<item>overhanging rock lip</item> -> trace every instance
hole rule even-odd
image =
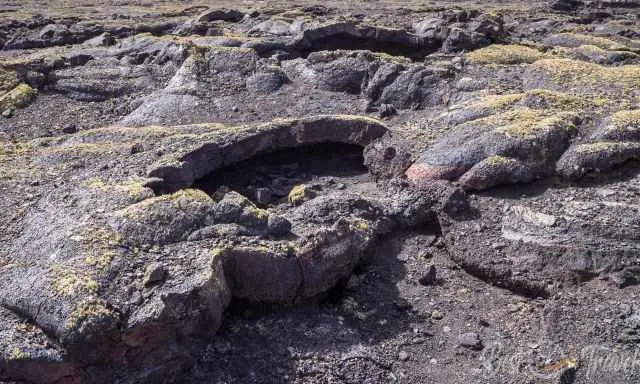
[[[165,155],[150,167],[147,173],[154,181],[151,186],[156,192],[170,193],[189,186],[197,179],[221,167],[226,166],[260,155],[304,145],[336,142],[364,146],[388,132],[389,128],[378,119],[359,115],[318,115],[302,118],[278,119],[265,123],[226,129],[235,133],[229,141],[216,134],[202,134],[199,139],[185,143],[185,147]]]

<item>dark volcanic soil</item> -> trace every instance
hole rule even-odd
[[[0,383],[528,383],[640,383],[640,0],[463,1],[291,1],[198,2],[0,1],[0,372]]]

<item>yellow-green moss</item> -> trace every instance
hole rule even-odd
[[[514,162],[516,160],[512,159],[506,158],[502,156],[494,155],[496,156],[491,156],[485,159],[483,162],[484,163],[491,166],[500,166],[509,164]]]
[[[228,249],[229,248],[220,247],[216,247],[212,249],[211,253],[213,258],[223,257]]]
[[[245,209],[246,212],[259,219],[265,219],[269,216],[266,210],[259,208],[252,204],[252,205],[247,206]]]
[[[252,48],[239,47],[227,46],[207,46],[206,49],[211,51],[215,53],[230,52],[240,52],[249,54],[255,52]],[[238,38],[247,40],[247,37],[243,35],[239,35],[231,33],[225,33],[225,37],[232,38]]]
[[[356,223],[355,228],[360,231],[367,231],[370,229],[370,225],[367,223],[363,221],[360,221]]]
[[[288,200],[290,204],[294,205],[298,205],[303,203],[305,199],[306,193],[306,186],[302,184],[301,185],[297,185],[293,187],[290,191],[288,195]]]
[[[0,97],[0,110],[3,111],[10,108],[21,108],[27,106],[37,95],[37,91],[32,88],[28,85],[24,83],[21,83],[11,90],[6,93]]]
[[[605,55],[607,54],[606,50],[594,45],[581,45],[580,47],[576,48],[577,51],[586,55]]]
[[[7,161],[13,160],[18,158],[23,157],[33,152],[33,146],[28,143],[18,142],[16,143],[0,142],[0,164]]]
[[[371,117],[367,116],[355,115],[346,115],[341,114],[337,115],[319,115],[312,118],[315,119],[325,117],[330,117],[336,120],[356,121],[359,122],[370,123],[383,126],[386,125],[382,121],[376,118]]]
[[[595,103],[592,99],[587,96],[580,97],[566,93],[539,89],[533,89],[523,93],[501,95],[492,95],[460,105],[457,109],[470,109],[477,112],[475,121],[484,121],[477,118],[485,118],[489,115],[505,111],[508,108],[525,99],[530,99],[539,100],[542,108],[538,108],[535,104],[530,107],[533,109],[543,109],[548,110],[541,115],[547,115],[551,113],[551,109],[559,111],[568,110],[575,110],[587,107]],[[524,114],[524,118],[530,117],[534,114],[539,115],[540,113],[526,110],[521,108],[519,112],[515,112],[518,118],[520,114]],[[491,120],[490,115],[487,119]],[[468,122],[474,121],[473,119]]]
[[[298,248],[296,244],[292,242],[288,242],[284,243],[278,243],[277,246],[278,250],[282,253],[284,253],[288,255],[296,255],[299,249]]]
[[[81,292],[96,292],[99,287],[97,282],[82,272],[69,267],[61,267],[59,266],[52,269],[50,273],[52,276],[52,281],[51,283],[54,291],[57,295],[66,296],[72,296]]]
[[[463,126],[495,126],[497,127],[519,122],[523,124],[534,124],[541,119],[549,115],[549,112],[547,112],[529,108],[516,108],[518,109],[513,109],[500,113],[495,114],[464,123]]]
[[[88,265],[95,267],[100,270],[106,268],[118,254],[122,238],[120,234],[112,230],[100,229],[88,229],[83,237],[81,241],[81,249],[85,257],[84,262]]]
[[[67,153],[79,156],[84,155],[99,154],[111,151],[117,148],[122,148],[122,145],[115,145],[109,141],[98,143],[91,143],[69,144],[61,145],[53,147],[48,147],[41,150],[42,154],[63,154]]]
[[[141,202],[131,206],[126,209],[132,211],[137,211],[141,209],[145,209],[151,205],[161,202],[166,201],[176,202],[180,199],[186,198],[186,199],[203,203],[208,203],[212,202],[211,197],[203,191],[198,189],[183,189],[171,194],[167,194],[147,199]]]
[[[549,109],[516,108],[505,112],[492,115],[464,123],[463,125],[474,127],[475,126],[494,126],[496,132],[525,139],[534,139],[541,130],[550,129],[576,129],[572,122],[575,117],[575,113],[566,112],[561,110]]]
[[[466,58],[473,63],[482,64],[509,64],[532,63],[545,57],[545,54],[535,49],[520,45],[508,45],[494,44],[489,46],[475,50],[466,54]]]
[[[472,103],[471,106],[483,106],[488,108],[492,110],[499,110],[505,107],[511,106],[522,99],[526,95],[523,93],[516,93],[518,94],[494,95],[488,96],[480,101]]]
[[[16,87],[19,83],[17,75],[15,71],[8,70],[0,67],[0,94],[7,92]]]
[[[97,178],[92,178],[94,179],[90,179],[87,183],[87,186],[92,189],[103,189],[106,185],[101,179]]]
[[[640,130],[640,109],[636,109],[634,110],[620,111],[614,114],[611,118],[611,124],[613,129],[620,130]]]
[[[66,326],[71,329],[76,329],[80,327],[83,322],[93,318],[96,318],[104,316],[110,316],[114,314],[109,310],[100,299],[94,296],[89,297],[84,299],[80,302],[76,304],[74,309],[69,314],[66,321]]]
[[[623,50],[627,49],[627,47],[612,40],[606,38],[590,35],[581,34],[575,33],[560,33],[552,36],[552,40],[561,40],[566,41],[568,46],[580,46],[589,45],[597,47],[601,49],[608,50]]]
[[[599,94],[605,92],[610,88],[616,89],[625,93],[632,91],[640,87],[640,65],[627,65],[616,67],[607,67],[600,65],[577,60],[565,59],[542,59],[531,65],[533,69],[548,75],[550,80],[558,86],[574,92],[584,92],[583,88],[590,88],[594,94]]]
[[[181,126],[174,127],[147,126],[134,128],[126,127],[117,128],[113,127],[84,130],[75,134],[75,140],[80,140],[84,143],[104,142],[113,140],[119,142],[124,141],[131,142],[136,139],[146,140],[150,140],[173,136],[182,132]]]
[[[618,142],[596,142],[598,143],[583,144],[579,145],[574,149],[578,153],[588,153],[613,152],[617,152],[624,148],[635,144],[636,143]]]
[[[25,360],[30,358],[31,357],[29,353],[25,351],[18,347],[14,347],[10,352],[8,356],[9,360]]]
[[[153,192],[150,188],[146,187],[144,180],[130,180],[117,184],[107,184],[99,178],[92,178],[86,183],[88,188],[113,195],[123,196],[128,204],[133,204],[153,196]]]
[[[536,138],[541,131],[551,129],[563,129],[572,130],[576,128],[572,121],[574,116],[573,113],[563,112],[547,117],[541,118],[541,115],[537,114],[529,114],[528,111],[525,115],[528,117],[497,128],[496,132],[502,133],[508,135],[530,140]]]
[[[235,247],[230,249],[229,252],[236,252],[250,254],[260,254],[267,255],[276,253],[276,250],[272,249],[265,244],[260,245],[251,245]]]
[[[582,107],[590,103],[588,97],[578,97],[578,96],[562,92],[540,89],[533,89],[526,92],[528,96],[536,97],[552,108],[561,109],[565,109]]]
[[[403,56],[397,56],[391,55],[387,53],[381,52],[373,52],[370,54],[381,60],[382,60],[393,63],[404,65],[409,65],[413,62],[408,58]]]

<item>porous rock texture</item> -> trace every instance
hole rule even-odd
[[[640,156],[640,34],[637,1],[559,1],[459,3],[314,2],[207,2],[184,4],[148,0],[111,7],[88,0],[75,5],[57,1],[0,4],[0,320],[0,381],[32,383],[232,383],[477,382],[632,383],[640,381],[638,366],[603,365],[603,359],[633,360],[640,337],[640,224],[638,160]]]

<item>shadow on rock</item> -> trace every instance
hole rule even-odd
[[[334,381],[353,383],[387,381],[396,356],[385,354],[376,345],[381,342],[411,330],[410,322],[424,322],[407,301],[400,297],[397,283],[406,276],[407,271],[402,254],[419,252],[421,247],[427,247],[429,242],[420,240],[426,235],[411,233],[395,235],[374,245],[349,279],[342,281],[327,293],[293,306],[274,305],[257,307],[254,303],[235,300],[230,306],[220,331],[205,347],[200,347],[200,357],[188,376],[188,382],[201,382],[205,377],[208,382],[249,383],[276,383],[289,382],[295,377],[307,380]]]

